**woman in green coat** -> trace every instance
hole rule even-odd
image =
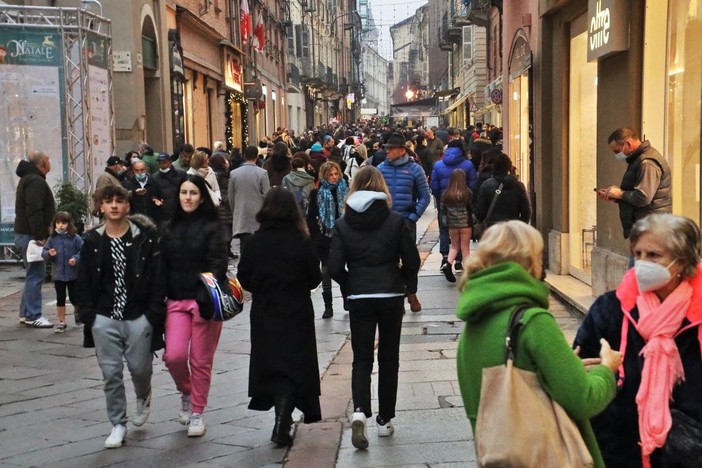
[[[599,359],[583,361],[574,353],[548,309],[549,301],[549,289],[541,280],[543,273],[542,259],[543,241],[539,231],[520,221],[509,221],[493,225],[485,232],[477,248],[464,264],[465,271],[459,285],[462,291],[457,308],[457,317],[467,323],[458,344],[457,359],[458,379],[466,411],[475,435],[476,421],[480,400],[482,370],[505,363],[505,335],[510,315],[518,306],[529,305],[520,322],[522,326],[517,344],[515,366],[536,373],[546,393],[564,408],[577,425],[597,467],[605,467],[588,419],[601,412],[615,396],[616,388],[614,373],[622,361],[619,353],[610,349],[604,342]]]

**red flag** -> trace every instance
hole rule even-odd
[[[243,44],[247,44],[250,37],[252,33],[252,27],[251,16],[248,3],[248,0],[242,0],[240,10],[240,20],[241,38]]]
[[[257,17],[254,32],[253,43],[253,47],[257,52],[262,52],[265,42],[265,30],[263,16],[260,10]]]

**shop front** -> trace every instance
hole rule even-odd
[[[242,58],[240,52],[225,46],[222,51],[223,55],[223,63],[225,67],[223,72],[225,89],[225,133],[227,148],[230,152],[233,148],[238,148],[242,149],[247,144],[248,136],[248,110],[247,101],[243,92],[244,75]]]

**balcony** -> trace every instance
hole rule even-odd
[[[287,92],[292,93],[299,93],[301,84],[301,76],[299,68],[295,64],[288,62],[287,65],[287,84],[286,88]]]
[[[453,43],[460,43],[462,39],[462,31],[460,27],[455,26],[449,18],[448,12],[443,14],[441,28],[442,33],[441,38],[444,42]]]
[[[465,22],[464,26],[471,24],[482,27],[487,27],[490,21],[490,18],[488,13],[493,3],[492,0],[465,0],[465,17],[461,22]]]
[[[322,86],[325,82],[325,75],[320,70],[321,64],[316,68],[313,63],[305,60],[302,64],[301,75],[301,83],[311,87],[318,88]]]

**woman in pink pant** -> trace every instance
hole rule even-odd
[[[202,287],[199,276],[201,272],[211,272],[224,283],[227,269],[227,247],[216,209],[207,189],[204,179],[198,175],[188,175],[179,186],[179,201],[172,220],[164,231],[161,240],[161,251],[163,267],[167,280],[167,309],[165,341],[166,351],[163,358],[181,396],[180,422],[188,425],[188,437],[200,437],[206,432],[203,414],[209,393],[214,355],[222,328],[222,323],[203,318],[195,298]]]

